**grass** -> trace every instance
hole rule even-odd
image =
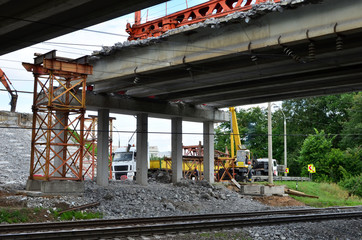
[[[54,212],[54,216],[63,221],[72,220],[78,220],[91,219],[102,218],[103,216],[101,213],[97,212],[76,211],[71,211],[60,214],[55,211]]]
[[[310,206],[317,207],[347,206],[351,206],[362,205],[362,198],[355,196],[349,196],[348,191],[343,189],[335,183],[326,183],[306,182],[284,181],[277,181],[273,184],[280,185],[286,185],[289,189],[297,190],[309,195],[318,196],[318,199],[313,198],[301,197],[289,195],[299,201],[304,203]]]
[[[0,208],[0,223],[16,223],[37,222],[56,221],[61,220],[59,221],[73,220],[90,219],[101,218],[103,217],[101,213],[97,212],[77,211],[73,211],[67,212],[60,214],[56,211],[39,208],[23,208],[19,209],[15,208]]]
[[[29,210],[24,208],[22,209],[11,210],[6,208],[1,208],[0,211],[0,223],[4,222],[9,223],[21,223],[28,222],[29,216]]]

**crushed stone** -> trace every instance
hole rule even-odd
[[[29,208],[40,207],[44,209],[65,209],[90,203],[100,202],[98,206],[88,210],[102,212],[105,219],[170,216],[221,213],[248,212],[292,208],[305,208],[305,206],[272,206],[263,204],[254,197],[242,195],[226,187],[222,184],[210,184],[204,181],[183,180],[176,184],[170,183],[170,176],[159,171],[149,175],[149,186],[143,186],[131,181],[110,181],[109,186],[105,187],[98,186],[94,181],[85,181],[85,193],[80,196],[69,195],[51,196],[45,196],[18,194],[20,190],[24,191],[29,172],[30,160],[30,150],[31,130],[7,126],[0,129],[0,146],[2,150],[0,156],[0,199],[5,204],[0,207],[10,206],[10,203]],[[276,239],[349,239],[353,240],[362,239],[362,233],[359,228],[362,224],[362,219],[351,219],[347,220],[335,220],[331,221],[298,223],[258,227],[248,227],[237,229],[221,231],[217,230],[213,236],[224,236],[219,238],[215,237],[210,239]],[[189,239],[190,235],[176,235],[166,239]],[[194,239],[209,239],[207,234],[196,234]],[[159,239],[154,236],[149,239]],[[240,238],[241,235],[248,238]]]

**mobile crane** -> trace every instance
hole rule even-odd
[[[217,170],[217,181],[228,180],[232,180],[234,179],[239,182],[247,180],[247,175],[250,158],[250,150],[243,145],[241,143],[240,135],[237,121],[236,112],[234,107],[230,107],[229,110],[231,114],[231,121],[230,144],[231,142],[230,156],[226,157],[218,157],[215,161],[219,162],[223,162],[221,167]]]
[[[13,86],[11,82],[6,75],[2,70],[1,68],[0,71],[0,78],[1,82],[5,87],[11,96],[11,103],[10,101],[11,108],[11,112],[15,112],[16,111],[16,107],[18,96],[17,92]]]

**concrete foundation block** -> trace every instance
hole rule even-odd
[[[262,186],[260,185],[242,185],[241,188],[241,192],[242,194],[253,195],[259,195],[261,194],[261,190]]]
[[[59,194],[63,193],[80,194],[84,193],[84,182],[66,181],[43,181],[41,185],[41,192],[48,194]]]
[[[28,179],[26,185],[26,190],[29,191],[41,191],[41,183],[44,181],[38,180],[32,180]]]
[[[261,194],[266,196],[277,195],[283,195],[284,193],[284,186],[262,186],[261,190]]]

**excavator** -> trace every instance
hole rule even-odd
[[[15,112],[16,111],[16,107],[18,96],[17,92],[13,86],[11,82],[1,68],[0,69],[0,78],[1,82],[5,87],[11,96],[11,103],[10,101],[11,108],[11,112]]]

